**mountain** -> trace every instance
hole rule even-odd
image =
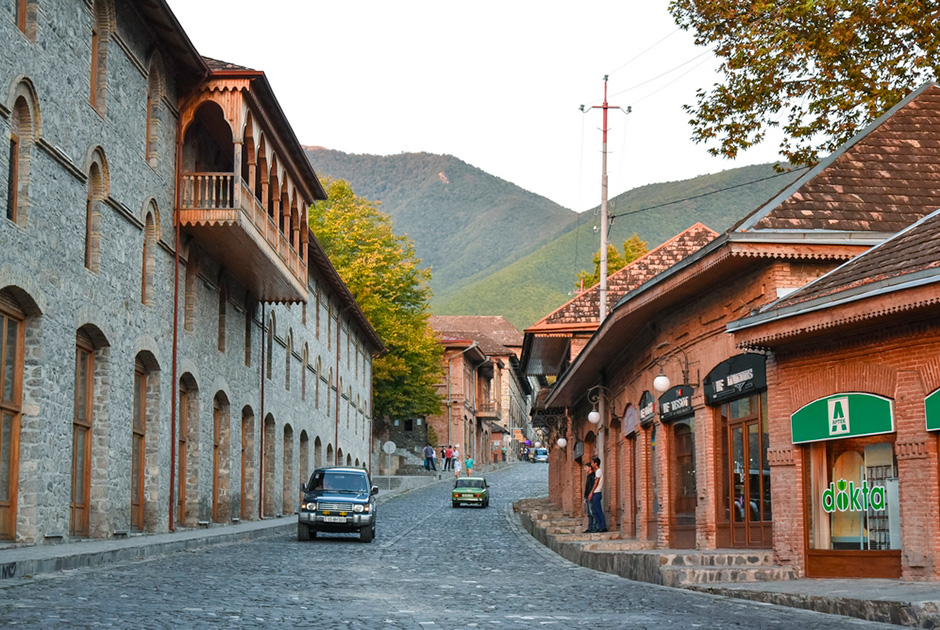
[[[611,199],[607,209],[613,220],[609,232],[609,242],[622,250],[623,242],[635,232],[646,241],[650,250],[699,221],[720,233],[760,206],[798,177],[803,172],[775,173],[772,163],[732,169],[687,180],[649,185],[630,190]],[[433,313],[442,315],[499,313],[521,330],[534,323],[575,296],[577,272],[592,268],[594,254],[599,251],[598,214],[586,211],[576,225],[566,234],[499,271],[465,286],[460,293],[443,298],[432,305]]]
[[[348,154],[319,147],[305,147],[308,158],[319,176],[346,179],[357,195],[381,202],[380,209],[390,216],[395,234],[408,236],[415,244],[417,256],[432,269],[431,285],[435,301],[457,293],[472,278],[486,277],[566,233],[577,220],[577,213],[472,166],[452,156],[423,153],[408,153],[386,156]]]
[[[418,257],[432,269],[432,312],[437,315],[502,315],[522,330],[574,297],[577,272],[591,268],[593,255],[599,250],[598,211],[577,213],[472,166],[452,156],[423,153],[406,153],[388,156],[350,154],[318,147],[306,147],[307,156],[319,176],[346,179],[359,196],[382,202],[380,209],[391,217],[394,231],[413,240]],[[608,212],[613,219],[608,239],[619,248],[635,232],[653,248],[699,221],[721,233],[790,184],[800,173],[777,174],[771,164],[735,168],[692,179],[641,186],[609,199]]]

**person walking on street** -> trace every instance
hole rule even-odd
[[[425,469],[429,471],[432,470],[436,471],[435,458],[435,451],[433,447],[428,442],[423,450],[425,461],[424,463]]]
[[[456,456],[453,461],[454,472],[455,478],[459,478],[461,469],[461,462],[460,461]]]
[[[454,449],[453,449],[452,445],[448,445],[445,450],[444,470],[452,470],[453,468]]]
[[[470,456],[468,456],[465,461],[466,469],[466,473],[467,477],[472,476],[472,471],[474,464],[474,459]]]
[[[595,481],[591,494],[591,498],[596,526],[596,532],[607,532],[607,526],[602,504],[603,480],[602,471],[600,467],[601,461],[599,457],[593,457]]]
[[[592,491],[595,484],[596,477],[593,471],[593,466],[592,462],[586,462],[584,466],[586,476],[583,496],[585,508],[585,512],[588,518],[588,526],[584,533],[592,533],[596,531],[596,526],[593,509],[592,501],[590,497]]]

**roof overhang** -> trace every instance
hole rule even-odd
[[[746,272],[762,260],[773,259],[808,260],[847,260],[867,250],[877,236],[826,232],[817,239],[809,233],[786,233],[782,239],[779,232],[775,232],[776,237],[760,233],[726,233],[685,259],[624,296],[564,373],[560,376],[545,403],[546,407],[559,406],[570,407],[582,397],[589,388],[597,383],[599,376],[607,371],[607,366],[620,361],[625,356],[648,352],[645,332],[652,323],[662,319],[662,314],[683,307],[684,303],[731,277]]]

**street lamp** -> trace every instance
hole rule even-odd
[[[698,383],[690,383],[690,369],[688,356],[684,349],[677,345],[669,341],[665,341],[656,346],[655,350],[659,350],[665,347],[670,346],[679,351],[682,355],[681,372],[682,370],[682,383],[694,387],[698,387]],[[673,355],[669,355],[655,360],[659,368],[659,374],[654,379],[653,386],[656,391],[662,393],[668,390],[671,385],[671,381],[664,373],[663,366]]]
[[[588,389],[587,394],[587,399],[593,406],[593,410],[588,415],[588,421],[593,425],[599,425],[602,418],[601,414],[598,410],[598,405],[603,395],[608,402],[610,400],[611,394],[610,390],[606,387],[602,385],[596,385]]]

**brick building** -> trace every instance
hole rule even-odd
[[[459,444],[462,457],[470,455],[478,462],[493,462],[495,448],[501,452],[505,439],[512,437],[512,442],[506,445],[507,459],[514,459],[520,454],[521,442],[513,436],[532,437],[529,421],[529,413],[532,389],[529,381],[520,370],[519,356],[521,352],[522,334],[502,316],[432,316],[429,323],[439,336],[444,347],[444,380],[437,388],[445,403],[444,415],[426,417],[429,428],[433,428],[438,447],[448,444]]]
[[[371,446],[371,357],[383,346],[308,229],[305,209],[325,195],[262,72],[200,57],[164,1],[17,0],[0,9],[0,83],[7,89],[0,105],[0,124],[9,150],[0,153],[0,171],[7,194],[5,216],[0,222],[0,307],[2,386],[0,401],[0,538],[33,543],[166,530],[294,512],[300,483],[315,466],[332,461],[369,466]]]
[[[786,298],[830,283],[853,296],[859,285],[882,282],[884,255],[862,254],[940,207],[940,88],[928,83],[728,232],[625,294],[542,400],[551,428],[568,443],[552,451],[551,498],[567,512],[580,512],[581,457],[599,451],[607,474],[604,498],[611,526],[638,548],[769,549],[778,561],[809,575],[856,575],[863,566],[872,574],[936,579],[937,501],[916,506],[924,496],[937,497],[937,438],[918,423],[924,415],[909,411],[933,392],[934,324],[921,322],[921,304],[906,308],[907,295],[871,295],[874,302],[897,299],[899,305],[885,308],[884,321],[851,327],[830,324],[859,305],[812,304],[812,296],[791,305]],[[874,396],[890,426],[874,435],[850,433],[851,439],[802,439],[801,431],[830,400],[858,393]],[[878,515],[825,519],[810,496],[822,495],[830,483],[860,484],[864,477],[868,491],[887,497]],[[911,242],[893,248],[900,268],[910,260]],[[918,271],[937,262],[932,249],[910,266]],[[839,275],[838,267],[852,259],[855,276]],[[889,335],[882,327],[890,321],[901,327]],[[847,470],[859,461],[868,462],[863,472]],[[850,537],[849,522],[862,528]],[[596,424],[589,422],[589,412],[597,409]]]

